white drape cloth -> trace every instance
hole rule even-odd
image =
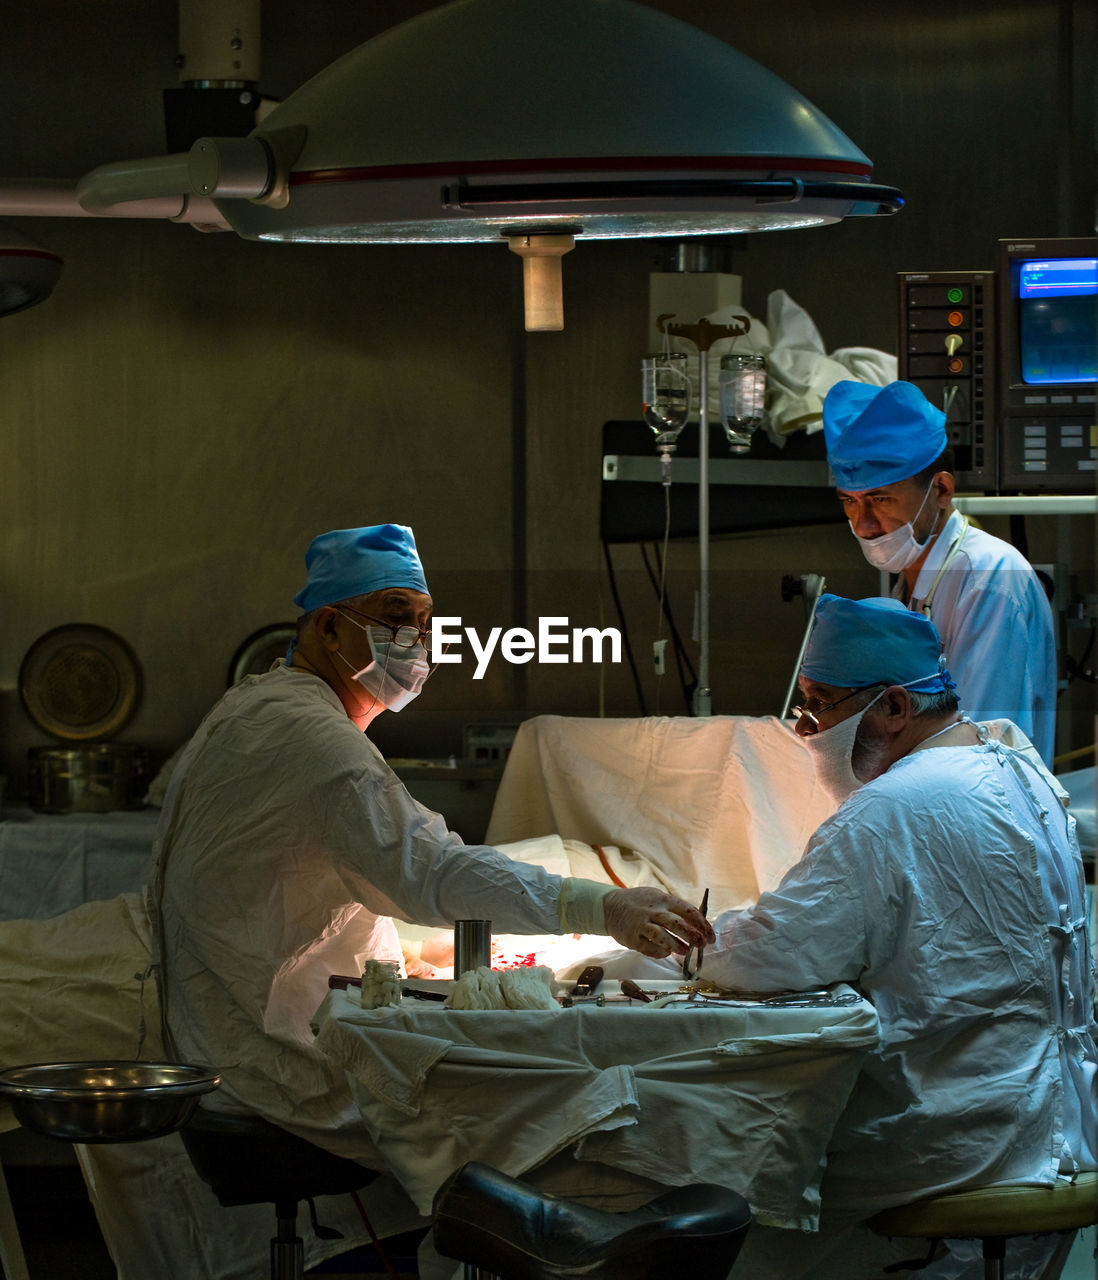
[[[695,902],[708,886],[710,915],[754,901],[762,890],[773,887],[800,856],[808,837],[835,807],[816,780],[811,759],[788,725],[777,719],[737,716],[606,719],[540,716],[521,724],[500,783],[486,839],[491,845],[554,833],[566,838],[631,850],[650,865],[659,883]]]
[[[0,1062],[6,1065],[34,1062],[133,1058],[140,1047],[144,1060],[163,1059],[155,982],[141,979],[150,964],[149,930],[140,895],[134,893],[86,904],[48,920],[0,921],[0,1005],[6,1012],[0,1023]],[[226,1211],[194,1172],[177,1133],[164,1138],[138,1143],[80,1145],[75,1148],[103,1236],[122,1280],[147,1280],[158,1275],[178,1280],[251,1280],[265,1272],[274,1220],[271,1206],[241,1206]],[[350,1197],[325,1197],[318,1201],[319,1220],[344,1232],[345,1241],[324,1242],[305,1231],[307,1261],[311,1264],[369,1239]],[[1,1107],[0,1132],[16,1125],[9,1108]]]
[[[428,1214],[436,1188],[466,1160],[480,1159],[517,1177],[573,1146],[576,1160],[641,1175],[667,1187],[709,1181],[732,1187],[748,1199],[761,1223],[812,1229],[819,1206],[818,1188],[824,1150],[866,1053],[877,1043],[877,1015],[866,1001],[836,1006],[734,1008],[673,1004],[663,1007],[583,1006],[557,1011],[460,1011],[406,1001],[398,1007],[364,1011],[347,991],[331,992],[316,1017],[318,1047],[350,1075],[355,1100],[374,1143],[420,1210]]]

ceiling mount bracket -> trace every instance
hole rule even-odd
[[[561,257],[575,247],[574,235],[540,234],[508,235],[508,248],[523,259],[525,330],[530,331],[558,331],[564,328]]]

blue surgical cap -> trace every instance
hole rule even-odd
[[[346,599],[389,588],[406,588],[427,593],[427,588],[412,529],[401,525],[381,524],[366,527],[333,531],[320,535],[313,540],[306,553],[307,578],[305,586],[294,598],[294,602],[305,612]]]
[[[828,462],[839,489],[858,492],[909,479],[933,463],[946,448],[945,413],[931,405],[920,390],[909,382],[895,381],[883,387],[852,381],[840,381],[831,388],[824,401],[822,412]]]
[[[913,692],[939,692],[956,687],[942,661],[940,638],[932,620],[889,597],[853,600],[826,593],[819,597],[814,613],[814,620],[800,673],[806,679],[841,688],[858,688],[880,683],[903,685]]]

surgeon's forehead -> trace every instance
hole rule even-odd
[[[815,698],[821,702],[825,702],[834,700],[843,694],[850,691],[848,687],[826,684],[801,676],[798,681],[800,688],[806,696]]]
[[[432,611],[433,601],[431,595],[409,588],[386,588],[369,594],[359,598],[359,607],[369,609],[386,610],[393,612],[414,613],[419,614]]]
[[[903,495],[919,487],[914,476],[864,490],[849,490],[836,487],[835,493],[840,500],[871,500],[883,497]]]
[[[852,499],[856,500],[886,496],[890,496],[902,491],[909,481],[904,480],[863,490],[848,490],[840,488],[835,489],[837,496],[842,499]]]

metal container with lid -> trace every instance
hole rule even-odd
[[[142,747],[103,741],[126,726],[137,708],[141,692],[140,664],[125,640],[105,627],[77,622],[54,628],[37,639],[24,656],[19,675],[19,691],[24,708],[36,726],[66,745],[32,748],[28,753],[27,798],[32,809],[48,813],[100,813],[142,807],[147,790],[148,752]]]
[[[141,808],[148,788],[148,751],[142,747],[123,744],[99,743],[85,746],[32,748],[28,753],[27,800],[33,810],[48,813],[99,813]]]

